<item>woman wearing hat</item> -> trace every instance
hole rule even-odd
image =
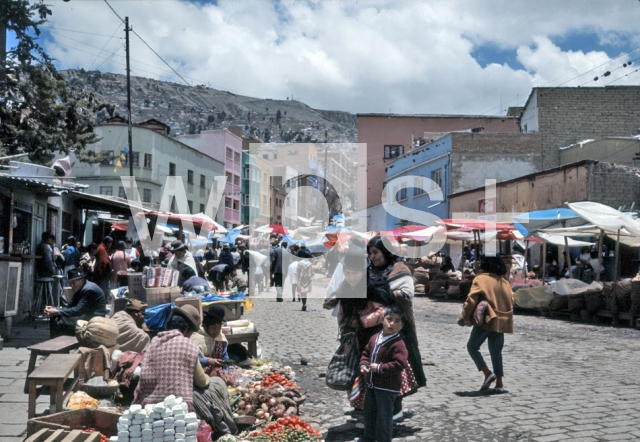
[[[237,433],[237,428],[234,424],[225,382],[218,378],[211,378],[205,374],[198,358],[198,348],[190,338],[200,327],[200,313],[193,305],[172,308],[172,315],[167,324],[167,331],[161,332],[153,339],[141,363],[142,370],[139,383],[135,390],[133,403],[143,405],[160,403],[169,395],[180,397],[187,403],[190,411],[195,411],[199,419],[205,420],[212,428],[216,434]]]
[[[186,266],[191,267],[198,275],[198,269],[194,257],[187,249],[181,240],[176,240],[171,243],[170,250],[173,254],[167,264],[167,268],[172,268],[181,272]],[[180,276],[178,285],[182,285],[182,276]]]
[[[211,376],[219,376],[222,370],[223,361],[229,359],[227,351],[228,343],[226,338],[221,331],[225,315],[225,311],[221,306],[215,305],[210,305],[208,309],[204,314],[202,325],[190,338],[196,344],[199,349],[199,359],[207,374]]]
[[[382,237],[376,236],[371,239],[367,245],[367,251],[371,262],[370,273],[379,276],[388,283],[396,302],[404,311],[408,319],[407,323],[400,332],[409,353],[409,367],[403,371],[403,388],[394,403],[394,419],[402,418],[402,397],[415,393],[417,389],[426,385],[426,378],[422,365],[421,356],[419,350],[412,305],[414,290],[413,278],[411,272],[403,260],[388,249]]]

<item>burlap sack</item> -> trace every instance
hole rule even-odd
[[[118,325],[114,320],[97,316],[91,319],[89,322],[79,321],[76,327],[76,336],[82,347],[96,348],[103,344],[106,347],[112,347],[116,345],[119,332]]]

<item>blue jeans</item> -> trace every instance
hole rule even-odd
[[[469,354],[480,371],[487,366],[480,352],[480,348],[484,341],[488,339],[488,345],[493,367],[493,371],[496,376],[500,377],[504,376],[503,369],[502,354],[501,354],[504,344],[504,333],[501,333],[485,330],[478,326],[474,326],[469,337],[467,348]]]
[[[364,423],[365,425],[363,441],[370,442],[391,442],[393,431],[393,406],[397,393],[371,388],[367,388],[366,393],[364,407]]]

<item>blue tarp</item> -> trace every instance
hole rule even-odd
[[[562,222],[564,222],[567,228],[584,224],[586,222],[573,210],[565,208],[552,209],[537,211],[518,215],[514,217],[514,224],[520,233],[524,236],[526,236],[539,230],[549,228],[563,227]]]
[[[307,241],[303,239],[294,239],[292,238],[288,235],[283,235],[282,240],[287,242],[289,245],[294,244],[305,242]]]
[[[167,303],[158,306],[147,308],[145,311],[145,322],[149,329],[158,331],[164,329],[171,315],[171,309],[177,305],[174,303]],[[222,297],[215,295],[213,295],[202,298],[202,302],[225,301],[242,301],[247,300],[242,292],[238,292],[228,297]]]
[[[231,244],[235,243],[236,239],[241,232],[241,230],[239,229],[230,229],[226,235],[218,239],[218,242],[227,243]]]

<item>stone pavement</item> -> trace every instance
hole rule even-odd
[[[470,329],[455,324],[462,304],[432,301],[426,298],[416,298],[414,304],[420,345],[428,386],[404,400],[405,420],[396,425],[394,441],[533,441],[548,442],[560,440],[586,441],[633,440],[640,438],[640,390],[636,373],[640,363],[640,333],[634,329],[576,323],[530,315],[516,315],[515,334],[506,336],[506,344],[503,352],[507,393],[502,395],[479,395],[477,391],[483,379],[465,350]],[[299,302],[291,303],[290,289],[285,287],[285,302],[276,304],[273,291],[257,296],[255,310],[244,314],[258,324],[264,357],[272,357],[294,368],[309,397],[304,418],[325,428],[326,441],[351,441],[362,432],[355,425],[345,394],[328,389],[319,375],[323,373],[337,344],[336,322],[329,311],[321,310],[321,299],[310,299],[310,311],[301,312]],[[314,292],[321,297],[327,281],[314,282]],[[490,363],[486,342],[482,349],[485,360]],[[299,365],[301,357],[310,360],[308,367]]]
[[[466,342],[471,328],[456,325],[461,303],[436,302],[426,298],[416,298],[414,303],[419,339],[428,386],[404,401],[406,418],[395,426],[395,441],[554,441],[561,440],[584,441],[634,440],[640,438],[640,391],[636,371],[640,364],[640,333],[634,329],[576,323],[536,316],[516,315],[514,335],[507,335],[504,353],[506,395],[478,395],[477,391],[483,379],[466,352]],[[255,298],[256,307],[243,317],[253,319],[259,327],[263,357],[270,357],[294,368],[300,383],[309,396],[303,418],[324,428],[326,441],[351,441],[361,434],[351,413],[344,393],[327,389],[321,376],[336,346],[337,329],[335,318],[321,307],[326,282],[324,278],[313,283],[316,297],[309,300],[307,312],[301,312],[301,302],[291,302],[289,286],[285,286],[285,303],[276,303],[274,289]],[[25,439],[28,396],[22,393],[29,355],[25,347],[46,338],[44,328],[15,327],[11,340],[0,353],[0,441],[15,442]],[[48,407],[48,396],[42,396],[37,411],[42,412]],[[490,361],[485,343],[482,350],[486,360]],[[301,358],[308,359],[309,365],[300,365]]]

